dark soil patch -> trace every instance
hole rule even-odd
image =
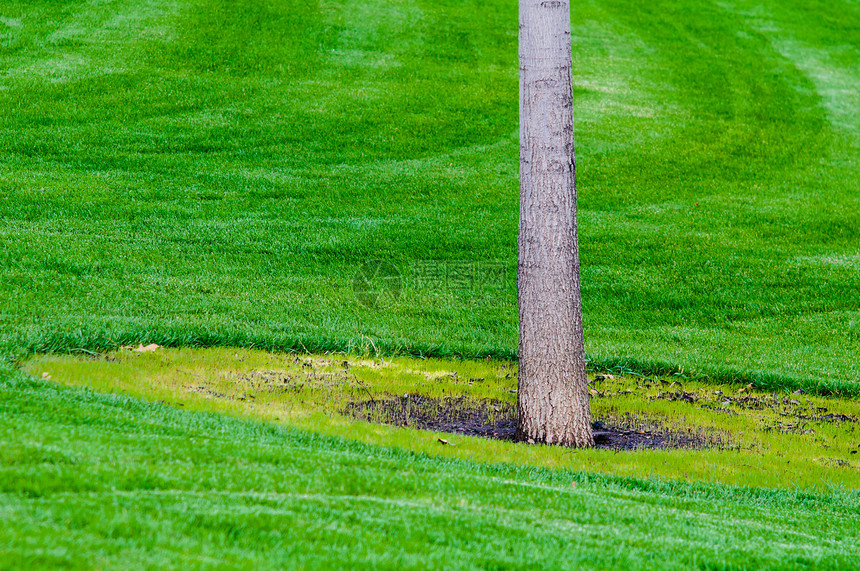
[[[376,423],[510,441],[516,441],[517,410],[515,405],[499,401],[476,400],[465,397],[452,397],[439,399],[418,395],[406,395],[387,399],[353,402],[348,405],[344,413],[355,418]],[[693,431],[685,432],[670,430],[655,424],[631,419],[619,423],[600,419],[591,424],[596,448],[617,450],[681,448],[696,449],[722,447],[722,440],[717,435],[703,435]]]

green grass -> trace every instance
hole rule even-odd
[[[366,444],[265,423],[237,420],[221,415],[178,411],[172,407],[7,375],[0,385],[0,517],[0,568],[326,568],[348,566],[396,568],[762,568],[853,568],[860,564],[860,502],[856,493],[836,488],[828,494],[622,478],[562,470],[471,463]]]
[[[251,345],[276,349],[353,350],[371,340],[379,350],[426,355],[515,357],[517,344],[515,285],[518,192],[516,2],[341,2],[129,0],[90,3],[5,1],[0,10],[0,208],[0,344],[10,353],[108,347],[144,340],[166,345]],[[854,392],[860,377],[860,220],[858,84],[860,11],[854,2],[625,2],[608,0],[577,3],[572,14],[583,299],[587,351],[595,367],[633,366],[645,372],[677,372],[776,386],[826,385],[827,392]],[[351,280],[363,261],[390,258],[404,272],[408,286],[396,306],[379,312],[355,302]],[[419,285],[414,274],[427,260],[483,277],[487,267],[504,269],[475,286],[440,277]]]
[[[142,354],[124,350],[100,356],[39,356],[24,364],[24,371],[65,385],[168,404],[181,409],[234,415],[240,418],[276,422],[324,434],[431,455],[481,462],[554,468],[641,478],[656,478],[830,492],[833,488],[860,490],[860,401],[789,394],[763,394],[745,387],[737,388],[669,379],[643,379],[634,376],[592,379],[591,417],[614,425],[627,424],[636,429],[658,426],[680,433],[702,436],[720,445],[700,450],[573,450],[552,446],[534,446],[357,421],[344,412],[350,403],[419,394],[439,399],[454,397],[498,401],[516,406],[517,364],[492,360],[460,361],[403,358],[383,359],[332,354],[316,355],[273,354],[259,351],[217,348],[165,350]],[[694,395],[695,403],[666,399],[667,393]],[[851,420],[835,422],[824,415],[843,415]],[[441,436],[449,445],[438,443]]]
[[[858,497],[830,466],[792,468],[798,482],[830,491],[725,486],[588,473],[522,448],[475,448],[473,463],[459,442],[448,459],[415,438],[416,452],[403,449],[405,436],[365,427],[344,440],[329,422],[284,427],[220,403],[215,409],[244,417],[195,412],[28,379],[8,366],[40,353],[113,349],[129,343],[452,357],[517,357],[515,286],[518,195],[516,3],[512,1],[357,0],[310,3],[291,0],[4,0],[0,5],[0,512],[0,567],[412,567],[857,568]],[[769,391],[801,386],[818,394],[860,396],[860,94],[860,8],[853,0],[712,2],[591,0],[573,6],[574,83],[584,321],[590,368],[677,376],[683,382],[749,383]],[[358,304],[352,280],[365,261],[390,260],[404,276],[402,296],[390,307],[375,309]],[[627,457],[596,469],[623,473],[638,460]],[[699,460],[675,477],[708,480]],[[110,391],[110,380],[95,376],[69,381]],[[769,474],[748,484],[770,485],[780,476]],[[805,443],[810,458],[830,456]],[[839,433],[839,455],[852,443]],[[144,398],[144,387],[122,389]]]

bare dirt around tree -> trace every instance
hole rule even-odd
[[[357,419],[383,424],[516,442],[517,411],[515,405],[499,401],[469,399],[465,397],[433,398],[416,394],[407,394],[402,396],[354,402],[349,404],[344,413]],[[629,418],[621,422],[598,419],[591,424],[596,448],[618,450],[653,449],[686,449],[721,448],[725,446],[720,436],[706,434],[693,430],[674,430],[643,420]]]

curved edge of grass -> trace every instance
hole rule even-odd
[[[122,394],[107,394],[81,387],[69,387],[35,378],[4,363],[0,363],[0,393],[8,391],[47,391],[57,397],[64,397],[104,406],[119,408],[129,413],[142,412],[157,413],[163,422],[200,428],[210,424],[212,429],[230,427],[229,434],[282,439],[291,444],[320,450],[373,456],[383,460],[397,461],[429,468],[464,470],[486,478],[509,479],[514,484],[524,481],[563,488],[573,485],[591,489],[652,494],[699,501],[728,501],[764,507],[772,505],[791,505],[820,510],[860,510],[860,491],[837,485],[829,486],[827,493],[803,488],[785,489],[735,485],[712,482],[691,482],[658,477],[643,478],[573,470],[566,468],[547,468],[530,465],[476,462],[461,458],[431,455],[398,447],[368,443],[340,436],[328,435],[289,425],[248,418],[237,418],[213,412],[176,409],[168,404],[146,401]]]
[[[397,356],[459,360],[492,359],[518,361],[518,350],[507,347],[485,346],[478,345],[463,347],[444,344],[426,344],[410,342],[404,339],[372,338],[365,336],[346,339],[338,339],[321,336],[282,335],[251,336],[241,331],[223,332],[208,330],[180,329],[175,330],[127,331],[110,335],[103,331],[72,331],[26,340],[22,343],[9,343],[3,352],[12,363],[22,361],[34,354],[89,352],[100,352],[114,350],[122,346],[153,343],[166,347],[230,347],[289,353],[342,353],[352,355],[388,357]],[[598,356],[586,354],[588,372],[603,372],[644,376],[663,376],[730,386],[749,385],[760,390],[782,392],[801,390],[811,395],[850,398],[860,398],[860,383],[838,379],[797,378],[767,372],[705,367],[693,369],[677,364],[626,356]]]

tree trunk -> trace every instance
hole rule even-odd
[[[521,203],[520,207],[518,289],[520,328],[519,354],[518,437],[523,440],[579,447],[593,446],[582,328],[576,214],[576,202],[570,30],[570,9],[567,0],[519,0],[520,132]]]

